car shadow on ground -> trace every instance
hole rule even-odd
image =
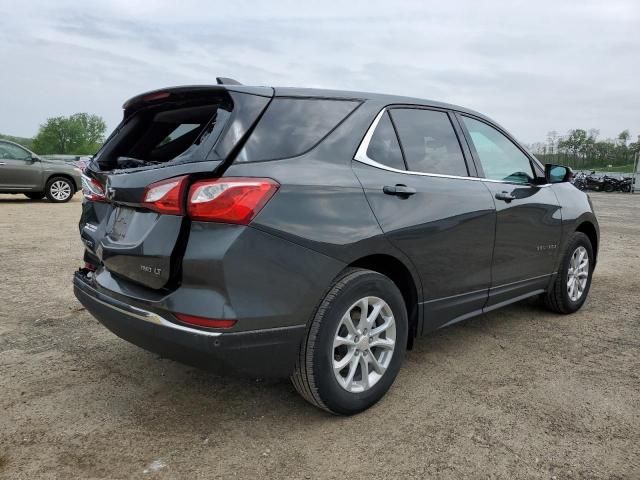
[[[0,194],[0,204],[30,204],[34,203],[38,204],[45,203],[52,203],[45,197],[41,199],[34,200],[27,198],[21,194]],[[68,203],[77,202],[82,200],[81,196],[77,193],[67,202],[62,203]]]
[[[310,405],[299,396],[288,379],[266,379],[219,375],[163,358],[117,339],[108,340],[108,347],[96,349],[92,352],[84,351],[83,363],[100,382],[106,383],[103,388],[110,401],[100,407],[110,409],[110,415],[134,418],[137,424],[150,432],[163,431],[190,432],[206,426],[242,420],[253,421],[263,419],[298,418],[308,426],[310,422],[323,422],[335,417]],[[374,409],[390,407],[404,392],[423,387],[429,380],[429,369],[438,368],[439,359],[443,357],[455,358],[470,348],[505,348],[501,344],[509,341],[497,337],[495,332],[506,330],[522,316],[535,316],[547,311],[534,301],[525,301],[518,304],[459,323],[417,339],[413,350],[408,353],[396,384]],[[113,383],[117,388],[109,387]]]

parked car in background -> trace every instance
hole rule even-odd
[[[81,171],[70,162],[52,160],[39,156],[19,144],[5,140],[0,140],[0,193],[23,194],[33,200],[41,199],[46,196],[51,202],[67,202],[72,198],[75,192],[81,189]]]
[[[81,172],[84,172],[88,166],[92,159],[92,157],[90,156],[81,156],[77,158],[77,159],[74,163],[75,166],[79,168]]]
[[[203,368],[264,376],[290,376],[297,391],[312,404],[336,414],[354,414],[371,406],[389,390],[411,345],[418,336],[532,296],[541,296],[552,311],[565,314],[576,312],[586,300],[598,251],[599,227],[587,194],[570,185],[571,170],[564,166],[542,165],[492,119],[468,109],[435,101],[357,92],[220,85],[165,89],[141,95],[125,103],[124,119],[85,171],[86,187],[80,226],[85,265],[73,277],[75,295],[91,314],[117,335],[144,348]]]

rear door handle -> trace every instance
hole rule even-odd
[[[416,193],[416,189],[402,184],[398,184],[394,186],[384,186],[383,191],[385,194],[398,196],[403,197],[408,197]]]
[[[505,191],[503,191],[495,194],[495,198],[501,200],[502,200],[508,203],[517,198],[510,193]]]

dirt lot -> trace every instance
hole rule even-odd
[[[391,392],[373,409],[352,418],[334,418],[303,402],[288,382],[222,378],[160,358],[116,338],[83,310],[72,294],[71,275],[80,263],[82,248],[77,231],[80,197],[65,205],[26,201],[18,196],[0,196],[0,478],[341,478],[640,478],[640,195],[594,194],[593,198],[602,229],[602,249],[590,296],[580,313],[567,317],[548,313],[533,302],[524,302],[440,331],[417,342]]]

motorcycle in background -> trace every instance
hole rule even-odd
[[[597,191],[602,191],[604,187],[604,181],[602,177],[596,175],[595,171],[593,171],[585,177],[587,189]]]
[[[577,188],[583,191],[587,189],[586,175],[584,172],[580,172],[573,176],[574,177],[572,181],[573,185]]]
[[[597,175],[595,171],[592,171],[588,174],[583,171],[581,171],[574,175],[572,182],[575,187],[581,190],[587,190],[611,192],[618,191],[630,193],[632,190],[636,180],[632,177],[616,177],[607,175],[601,176]]]

